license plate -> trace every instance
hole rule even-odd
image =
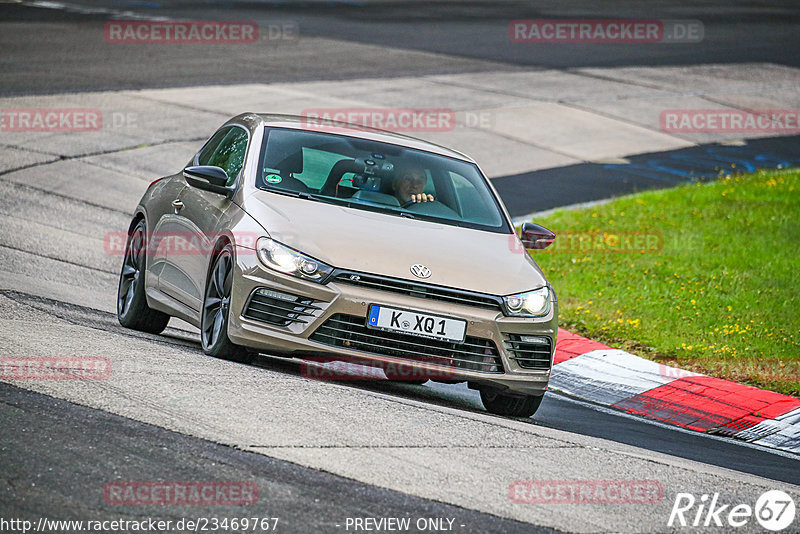
[[[460,342],[465,341],[466,320],[456,319],[418,312],[375,305],[371,305],[369,309],[367,327],[385,331],[399,332],[422,337]]]

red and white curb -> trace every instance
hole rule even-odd
[[[550,388],[585,400],[688,429],[730,437],[800,454],[800,399],[766,390],[659,364],[571,333],[559,328]]]

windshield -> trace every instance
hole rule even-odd
[[[311,199],[345,205],[352,208],[376,211],[496,232],[510,233],[510,229],[494,196],[476,165],[444,156],[391,144],[327,133],[267,127],[256,186],[262,189],[295,194]]]

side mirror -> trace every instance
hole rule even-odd
[[[534,223],[527,222],[522,225],[520,235],[521,240],[526,249],[542,249],[546,248],[554,242],[556,236],[553,232],[544,227]]]
[[[235,189],[231,186],[227,186],[228,178],[227,174],[224,169],[214,166],[191,166],[183,169],[183,175],[188,184],[197,188],[226,196],[230,196]]]

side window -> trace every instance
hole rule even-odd
[[[209,142],[198,156],[198,164],[216,166],[225,170],[229,178],[228,185],[233,184],[243,165],[248,143],[248,135],[244,129],[237,127],[231,127],[219,131]]]
[[[201,150],[197,157],[197,165],[209,165],[208,161],[210,160],[213,154],[224,138],[230,131],[233,127],[228,127],[220,129],[216,132]]]

